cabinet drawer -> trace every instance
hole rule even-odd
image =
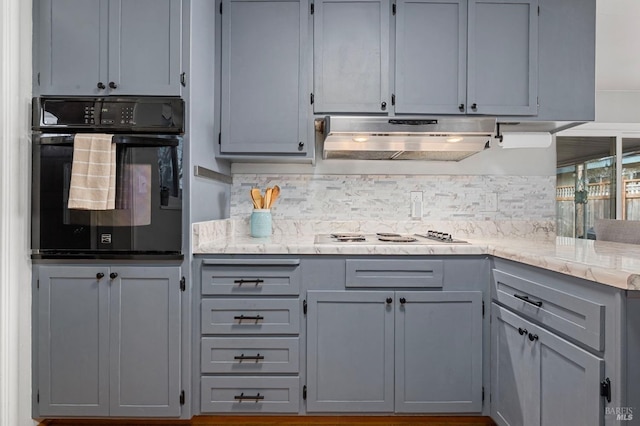
[[[547,286],[537,282],[532,281],[494,269],[493,272],[492,297],[501,303],[528,317],[533,318],[548,327],[577,340],[597,350],[604,350],[604,328],[605,306]]]
[[[300,291],[301,271],[299,259],[231,259],[227,260],[203,260],[201,275],[202,281],[202,295],[298,295]]]
[[[346,287],[420,287],[443,287],[443,260],[437,260],[380,259],[373,260],[367,259],[346,259]]]
[[[202,339],[201,350],[201,372],[206,373],[299,373],[299,338],[215,338],[207,337]]]
[[[300,317],[300,303],[298,299],[246,299],[203,299],[201,307],[202,311],[202,318],[201,329],[203,334],[299,334]]]
[[[201,409],[203,413],[212,412],[235,413],[297,413],[299,409],[300,390],[298,377],[214,377],[209,376],[201,378]]]

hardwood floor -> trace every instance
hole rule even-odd
[[[136,420],[48,420],[39,424],[43,426],[147,426],[280,426],[412,426],[421,425],[430,426],[495,426],[494,422],[488,417],[465,417],[459,416],[455,417],[435,416],[198,416],[188,421]]]

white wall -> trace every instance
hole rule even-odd
[[[640,123],[640,51],[637,46],[638,40],[638,22],[640,22],[640,0],[598,0],[597,4],[596,27],[596,121],[607,123]]]
[[[30,320],[31,298],[29,245],[30,201],[30,134],[29,130],[31,82],[31,2],[22,0],[1,0],[0,5],[0,222],[0,426],[26,426],[34,423],[31,419],[31,324]]]

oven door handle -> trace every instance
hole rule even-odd
[[[180,142],[179,137],[171,135],[124,135],[114,134],[114,143],[118,145],[137,147],[173,147],[178,146]],[[73,145],[74,138],[74,134],[59,134],[51,135],[33,134],[33,143],[41,145]]]

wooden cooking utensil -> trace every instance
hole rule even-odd
[[[270,209],[271,205],[272,190],[273,189],[269,187],[266,189],[265,196],[265,203],[264,208],[266,209]]]
[[[257,188],[252,188],[251,191],[251,197],[253,202],[254,208],[259,209],[263,208],[262,207],[262,196],[259,189]]]
[[[280,194],[280,189],[278,185],[275,185],[273,188],[271,195],[271,205],[273,205],[277,199]]]

